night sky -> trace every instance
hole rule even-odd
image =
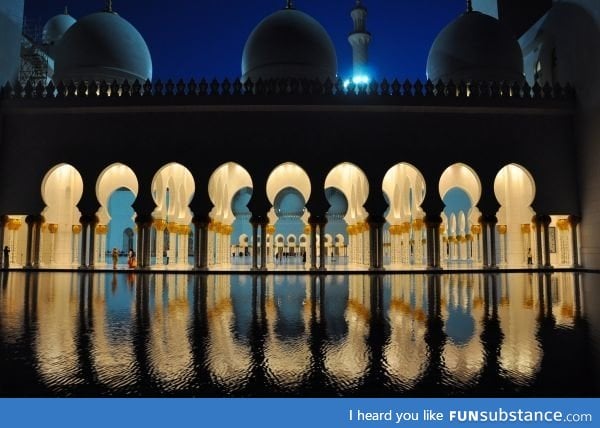
[[[113,0],[113,9],[137,28],[147,42],[153,61],[153,80],[202,78],[233,79],[240,76],[242,51],[246,40],[252,30],[264,17],[285,6],[285,0],[207,0],[203,1]],[[368,10],[367,29],[372,33],[372,42],[369,51],[369,61],[374,79],[425,79],[425,70],[428,51],[435,37],[442,28],[465,10],[465,0],[362,0]],[[295,7],[314,17],[325,27],[333,41],[337,51],[339,76],[346,78],[351,74],[351,48],[347,40],[348,33],[353,29],[350,11],[354,5],[354,0],[295,0]],[[77,19],[104,8],[105,0],[25,0],[25,16],[31,27],[40,29],[49,18],[63,11],[66,3],[71,15]]]

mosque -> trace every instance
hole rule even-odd
[[[393,271],[469,269],[600,269],[600,119],[600,4],[595,0],[469,0],[463,13],[441,29],[428,54],[426,81],[409,81],[393,75],[378,82],[368,78],[368,50],[372,37],[367,25],[367,7],[361,0],[349,5],[349,44],[353,54],[353,77],[345,81],[339,77],[336,48],[324,27],[290,0],[259,22],[246,40],[238,80],[152,81],[152,56],[141,33],[108,1],[103,9],[77,19],[66,11],[48,19],[39,44],[22,37],[24,0],[0,4],[0,81],[4,83],[0,97],[0,238],[3,268],[50,269],[112,269],[111,250],[136,251],[138,270],[221,271]]]

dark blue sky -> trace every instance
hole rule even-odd
[[[237,78],[240,74],[242,51],[247,37],[258,22],[267,15],[285,6],[285,0],[214,0],[158,1],[113,0],[113,9],[137,28],[148,44],[153,59],[153,79],[206,78]],[[362,0],[369,12],[367,27],[373,37],[369,53],[375,79],[425,79],[425,67],[429,48],[440,30],[465,10],[465,0]],[[325,27],[335,44],[338,58],[338,71],[340,76],[347,77],[351,70],[351,49],[346,37],[352,29],[350,13],[355,0],[295,0],[295,7],[311,15]],[[70,14],[77,19],[104,8],[105,0],[25,0],[25,14],[29,21],[42,25],[52,16],[62,12],[66,3]]]

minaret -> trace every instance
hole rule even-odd
[[[366,31],[366,26],[367,10],[362,4],[362,0],[356,0],[356,4],[350,13],[355,27],[348,37],[348,40],[352,47],[353,55],[353,77],[356,78],[359,76],[367,76],[368,48],[371,41],[371,34]]]

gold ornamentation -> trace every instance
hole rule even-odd
[[[531,231],[531,225],[529,224],[521,224],[521,232],[524,234],[529,234]]]
[[[423,220],[421,219],[416,219],[414,220],[413,221],[413,229],[419,231],[417,230],[421,230],[423,227]]]
[[[401,225],[401,232],[404,233],[408,233],[410,232],[410,228],[411,226],[410,222],[403,222]]]
[[[274,234],[275,230],[276,230],[274,225],[270,224],[269,223],[266,227],[266,230],[267,234],[272,235]],[[305,232],[303,233],[306,233],[306,226],[305,227]]]
[[[502,225],[497,225],[497,229],[499,234],[504,235],[502,234],[506,234],[507,230],[507,225],[501,224]]]
[[[72,225],[72,232],[77,235],[78,234],[81,232],[82,228],[83,227],[79,224],[74,224],[76,225]]]
[[[22,224],[22,220],[17,218],[11,218],[10,220],[9,218],[8,224],[7,226],[9,230],[15,231],[19,229]]]
[[[479,235],[481,232],[481,225],[477,224],[471,226],[471,232],[476,235]]]
[[[96,226],[96,233],[100,235],[102,235],[106,234],[108,230],[108,227],[109,226],[100,224]]]
[[[154,226],[156,230],[161,232],[165,230],[167,226],[167,224],[165,220],[161,219],[155,219],[153,222],[153,226]]]
[[[168,228],[169,233],[177,233],[179,229],[179,225],[177,223],[173,222],[169,222],[167,225],[167,230]]]
[[[564,230],[568,230],[569,226],[569,220],[567,219],[559,219],[557,222],[557,226],[559,230],[564,231]]]

